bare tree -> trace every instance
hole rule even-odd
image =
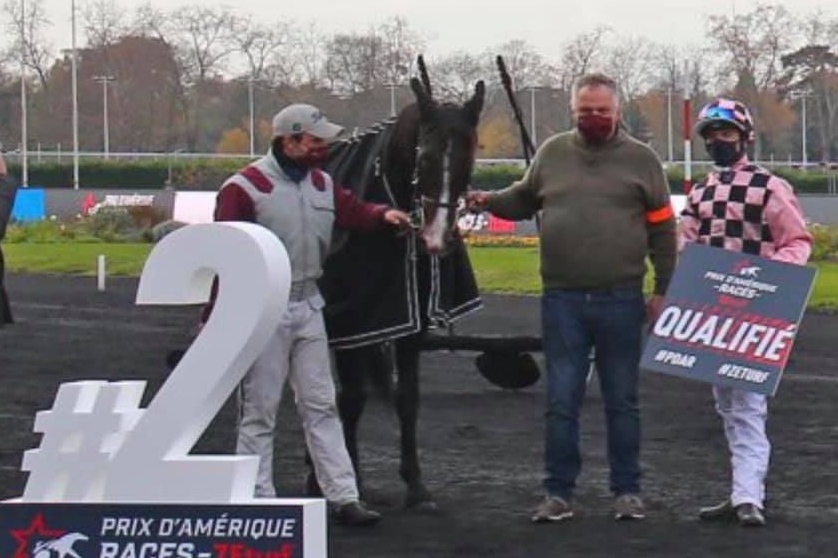
[[[591,31],[577,35],[563,47],[563,53],[558,66],[557,85],[563,90],[569,91],[576,79],[600,66],[605,52],[605,41],[611,32],[610,28],[601,26]]]
[[[300,85],[304,84],[312,88],[320,85],[324,77],[325,60],[326,56],[324,45],[327,39],[313,22],[306,25],[294,25],[294,29],[291,33],[292,48],[287,54],[289,85]]]
[[[805,46],[782,56],[783,73],[780,79],[781,89],[802,102],[808,102],[816,117],[800,123],[802,126],[813,127],[817,133],[821,161],[829,160],[838,134],[838,47],[834,47],[830,44],[833,40],[837,46],[838,41],[834,36],[834,30],[838,30],[838,19],[831,21],[826,18],[822,12],[816,11],[803,20],[806,42]]]
[[[261,22],[250,15],[241,17],[235,15],[232,21],[233,28],[231,36],[231,40],[236,49],[245,57],[249,77],[255,80],[261,80],[269,67],[280,67],[284,65],[280,55],[283,49],[290,44],[289,24],[284,22],[277,22],[271,23]]]
[[[8,59],[20,60],[22,55],[24,65],[36,73],[43,88],[47,88],[49,67],[53,58],[53,49],[51,44],[46,38],[47,32],[52,23],[47,14],[43,0],[30,0],[26,5],[27,13],[23,15],[19,0],[5,0],[3,4],[4,26],[12,41],[7,54]],[[21,35],[22,26],[25,40]]]
[[[202,83],[212,74],[221,72],[223,60],[235,50],[229,34],[234,25],[234,16],[224,8],[217,9],[199,5],[191,5],[179,8],[170,14],[170,30],[188,78],[194,83]]]
[[[114,0],[87,0],[81,7],[82,23],[88,46],[94,48],[105,47],[115,43],[130,32],[126,10]]]
[[[434,93],[439,99],[448,99],[459,102],[464,102],[473,96],[474,84],[480,79],[484,79],[486,74],[486,64],[474,55],[464,51],[457,51],[438,61],[433,66],[433,79],[436,89]]]
[[[705,97],[711,86],[712,76],[718,74],[719,59],[715,51],[696,45],[657,45],[650,56],[650,60],[658,72],[656,85],[662,89],[688,93],[691,98]]]
[[[623,99],[628,102],[634,99],[654,82],[653,70],[654,66],[654,45],[646,39],[641,37],[620,37],[606,50],[604,71],[617,81]]]
[[[727,15],[709,16],[709,34],[718,52],[724,59],[725,72],[721,72],[717,89],[733,89],[736,95],[748,104],[755,117],[763,124],[756,134],[755,156],[758,160],[765,148],[770,148],[779,134],[780,118],[772,118],[770,114],[784,108],[778,104],[775,90],[780,75],[782,55],[790,50],[798,37],[797,32],[800,28],[795,19],[783,6],[759,4],[750,12],[737,14],[735,18]],[[723,78],[724,74],[735,76],[735,84]]]
[[[182,53],[178,52],[167,14],[149,4],[140,6],[136,11],[136,28],[141,35],[156,39],[172,53],[176,61],[171,67],[167,77],[175,96],[176,102],[169,105],[170,109],[169,117],[166,121],[167,125],[165,150],[169,150],[174,148],[183,132],[177,124],[178,116],[182,119],[184,127],[189,128],[191,121],[184,66]]]
[[[794,18],[783,6],[759,4],[753,11],[739,14],[735,17],[724,15],[714,15],[709,17],[709,35],[714,43],[718,52],[724,56],[727,70],[743,83],[752,82],[757,91],[764,91],[773,86],[780,72],[782,54],[789,51],[795,41],[797,25]],[[721,88],[729,84],[720,83]]]
[[[161,40],[172,49],[178,62],[177,75],[171,76],[178,81],[179,100],[184,121],[185,141],[188,149],[194,150],[198,141],[203,97],[202,88],[206,86],[211,78],[223,72],[222,62],[235,50],[230,38],[234,16],[227,10],[194,5],[181,7],[167,14],[146,4],[138,10],[138,24],[144,32]]]
[[[500,54],[503,58],[508,71],[513,80],[514,88],[520,91],[530,87],[551,85],[554,81],[553,69],[547,63],[543,57],[530,44],[523,40],[513,40],[497,46],[484,54],[487,74],[496,73],[495,65],[495,57]]]
[[[336,34],[326,43],[326,53],[325,74],[330,88],[339,94],[352,95],[373,90],[378,85],[383,83],[385,78],[385,66],[383,62],[385,49],[381,37],[373,31],[368,33]]]
[[[383,49],[381,61],[383,65],[382,72],[384,81],[391,84],[401,84],[406,81],[406,77],[411,74],[417,57],[426,47],[426,43],[419,34],[410,29],[405,19],[401,17],[393,17],[380,25],[375,33],[380,37]]]

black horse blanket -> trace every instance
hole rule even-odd
[[[17,188],[10,176],[0,178],[0,242],[4,239],[7,226],[10,219]],[[13,322],[8,297],[4,287],[5,265],[1,244],[0,247],[0,325]]]
[[[331,346],[335,349],[347,349],[386,341],[437,327],[447,327],[457,319],[483,306],[465,246],[458,234],[453,241],[452,249],[443,257],[429,255],[422,248],[420,240],[413,234],[397,235],[391,230],[368,232],[344,231],[336,230],[332,253],[326,263],[320,285],[326,304],[324,315]],[[406,197],[393,192],[383,177],[386,148],[392,137],[394,125],[392,121],[378,125],[360,136],[334,144],[325,170],[330,173],[336,183],[349,188],[365,201],[394,205],[408,212],[412,209],[396,202]]]

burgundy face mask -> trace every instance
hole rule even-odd
[[[324,146],[322,147],[310,148],[306,154],[300,157],[295,159],[299,164],[309,168],[319,167],[324,163],[325,163],[328,157],[328,147]]]
[[[604,143],[612,137],[614,129],[614,121],[613,117],[596,114],[583,115],[578,118],[577,127],[580,133],[587,142],[596,145],[600,145]]]

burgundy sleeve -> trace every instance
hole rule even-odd
[[[235,183],[229,183],[221,189],[217,196],[214,217],[214,221],[240,221],[255,222],[256,218],[255,211],[255,207],[252,199],[242,187]]]
[[[255,222],[255,207],[251,197],[238,184],[230,183],[223,187],[217,195],[214,216],[214,221],[240,221]],[[213,281],[208,302],[201,310],[199,321],[201,326],[209,320],[218,291],[218,277],[216,276]]]
[[[342,228],[361,230],[370,230],[380,227],[383,223],[383,217],[389,207],[385,205],[363,202],[349,190],[339,185],[334,185],[335,219],[335,225]]]

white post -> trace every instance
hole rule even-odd
[[[21,0],[21,31],[20,35],[21,45],[20,61],[21,97],[21,154],[22,176],[22,185],[24,188],[28,187],[28,158],[27,154],[28,136],[27,102],[26,73],[25,55],[26,49],[25,39],[26,39],[25,29],[26,15],[26,9],[25,0]]]
[[[802,97],[802,165],[804,170],[806,170],[808,161],[807,148],[807,101],[808,91],[804,91]]]
[[[97,260],[97,287],[99,292],[105,292],[106,265],[106,258],[104,254],[99,254]]]
[[[531,86],[531,127],[532,135],[531,139],[534,147],[537,147],[538,142],[537,141],[536,118],[535,97],[535,86]]]
[[[72,113],[73,129],[73,189],[79,189],[79,150],[78,127],[78,98],[77,75],[77,59],[76,36],[76,13],[75,0],[71,0],[71,19],[72,55],[71,59],[72,63],[72,77],[71,81],[72,87],[72,103],[73,109]]]
[[[689,86],[689,71],[688,62],[685,61],[684,68],[684,91],[683,114],[683,124],[684,128],[683,132],[684,144],[684,177],[683,186],[684,194],[689,194],[692,187],[692,176],[691,129],[691,104]]]
[[[807,135],[807,97],[813,93],[805,89],[792,91],[789,95],[791,99],[800,99],[801,103],[801,166],[803,170],[807,170],[808,160]]]
[[[667,133],[668,155],[668,162],[672,163],[674,157],[673,152],[674,151],[673,146],[672,121],[672,89],[670,86],[667,90]]]
[[[249,77],[248,84],[249,108],[249,145],[250,157],[254,159],[255,153],[255,142],[254,138],[255,132],[255,121],[254,98],[254,82],[252,72]]]
[[[102,80],[103,86],[103,125],[104,129],[103,131],[104,137],[103,139],[105,155],[105,159],[109,159],[109,133],[108,110],[108,78],[107,76]]]
[[[390,114],[391,118],[395,118],[397,114],[396,111],[396,103],[395,92],[396,86],[395,82],[393,82],[386,84],[390,91]]]
[[[104,158],[109,160],[109,127],[108,104],[108,83],[115,80],[114,76],[106,75],[102,75],[98,76],[93,76],[93,80],[102,83],[103,87],[103,138]]]

